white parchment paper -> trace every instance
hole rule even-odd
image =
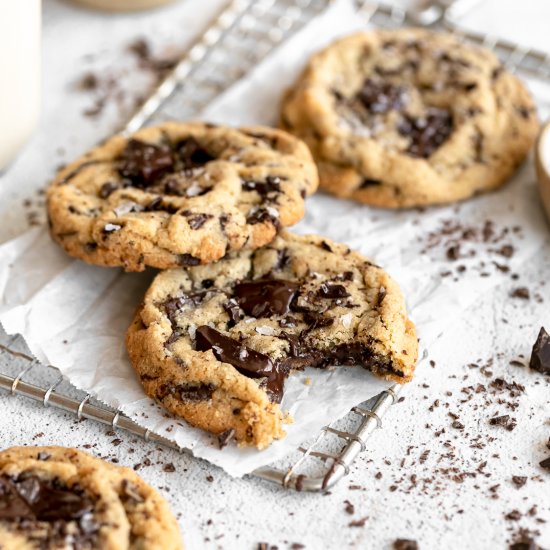
[[[119,407],[138,423],[173,440],[237,477],[284,456],[324,425],[344,415],[353,406],[379,393],[387,384],[372,377],[362,369],[346,368],[298,373],[288,380],[282,405],[296,420],[287,429],[287,437],[261,452],[229,446],[220,451],[212,437],[177,420],[166,418],[163,410],[145,396],[128,362],[123,337],[135,309],[155,273],[125,274],[116,269],[102,269],[73,260],[51,241],[45,228],[35,228],[0,247],[0,321],[9,334],[22,333],[34,355],[42,362],[55,365],[75,384],[111,406]],[[418,211],[386,212],[319,194],[308,200],[306,217],[295,229],[301,233],[320,233],[363,252],[385,267],[403,288],[424,349],[444,333],[445,327],[477,298],[486,293],[535,252],[544,241],[544,222],[534,184],[533,169],[529,163],[503,190],[459,205]],[[363,27],[347,0],[336,3],[276,51],[247,78],[228,90],[203,115],[204,119],[225,124],[274,124],[282,92],[294,81],[310,54],[338,37]],[[305,377],[312,377],[312,385],[304,384]],[[448,250],[460,242],[453,254]]]

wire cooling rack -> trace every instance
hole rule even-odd
[[[244,76],[275,47],[297,31],[329,5],[331,0],[232,0],[174,69],[138,110],[122,131],[129,134],[148,123],[172,118],[183,119],[195,116],[223,91]],[[347,474],[357,455],[366,450],[369,436],[382,425],[382,418],[398,397],[400,386],[394,385],[374,398],[351,409],[347,416],[326,427],[289,456],[274,465],[256,470],[254,476],[292,489],[308,491],[325,491]],[[8,337],[0,335],[0,389],[41,402],[46,407],[50,406],[75,414],[78,419],[91,419],[180,451],[189,452],[163,437],[138,425],[119,411],[106,406],[88,394],[76,390],[55,367],[40,365],[29,353],[21,336]],[[550,54],[524,47],[509,41],[461,29],[457,20],[476,0],[442,0],[422,3],[420,8],[412,11],[371,1],[357,0],[358,16],[378,27],[397,27],[405,25],[417,25],[449,30],[472,42],[483,45],[495,51],[510,70],[550,83]]]

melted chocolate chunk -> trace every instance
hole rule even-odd
[[[542,326],[541,328],[538,337],[533,347],[529,365],[530,368],[541,373],[550,375],[550,336]]]
[[[133,186],[143,188],[148,187],[165,174],[173,169],[174,161],[170,148],[166,146],[160,146],[143,142],[135,139],[130,139],[126,147],[121,154],[119,158],[120,163],[119,170],[121,176],[130,179]]]
[[[280,192],[280,186],[281,178],[274,176],[268,176],[263,182],[249,181],[243,181],[242,186],[243,190],[248,191],[255,191],[259,194],[264,197],[271,193],[276,193]]]
[[[430,108],[425,117],[421,117],[415,118],[406,116],[398,126],[399,133],[404,136],[410,138],[410,144],[407,149],[407,153],[414,157],[427,158],[437,150],[448,138],[453,130],[453,120],[450,112],[444,109]]]
[[[395,369],[390,359],[376,354],[367,344],[358,342],[346,343],[326,349],[321,350],[309,344],[304,335],[291,335],[283,332],[279,335],[289,343],[289,357],[280,362],[289,370],[300,370],[306,367],[310,367],[323,369],[333,366],[343,365],[354,366],[361,366],[366,369],[382,374],[391,373],[402,377],[402,372]]]
[[[379,114],[385,113],[391,110],[401,110],[405,104],[406,96],[406,89],[401,86],[396,86],[386,82],[376,81],[367,77],[357,95],[359,100],[370,113]]]
[[[279,280],[259,280],[255,281],[248,281],[236,284],[234,289],[235,297],[237,302],[246,314],[257,318],[262,317],[268,317],[274,315],[285,315],[289,311],[291,303],[298,291],[300,285],[291,281]]]
[[[0,477],[0,520],[16,521],[29,520],[48,522],[79,520],[92,513],[94,508],[93,501],[81,490],[76,487],[69,488],[54,480],[43,480],[33,475],[21,475],[17,478],[13,478],[4,475]],[[96,525],[95,530],[100,529]]]
[[[242,374],[251,378],[266,378],[266,388],[274,402],[280,402],[283,393],[284,381],[288,373],[273,364],[268,356],[251,349],[239,342],[206,325],[197,328],[196,335],[196,350],[201,351],[212,350],[218,360],[232,365]]]
[[[177,144],[176,149],[179,160],[181,161],[185,170],[192,170],[190,169],[201,167],[211,161],[216,160],[216,157],[210,153],[207,149],[201,146],[195,138],[190,136]]]
[[[322,283],[318,291],[318,296],[322,298],[331,299],[337,299],[349,297],[350,295],[346,290],[344,286],[336,284],[328,284]]]

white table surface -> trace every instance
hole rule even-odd
[[[72,416],[0,393],[0,446],[55,444],[87,448],[93,453],[132,467],[148,458],[152,462],[138,472],[166,495],[179,519],[187,548],[255,549],[261,541],[285,549],[298,542],[309,548],[390,548],[396,538],[416,539],[421,549],[505,549],[521,527],[538,532],[535,538],[543,548],[550,547],[550,475],[537,464],[550,453],[545,445],[550,434],[550,385],[547,377],[508,363],[517,358],[525,362],[541,324],[550,328],[550,242],[524,266],[517,280],[511,279],[475,305],[429,350],[436,367],[422,369],[406,391],[406,398],[388,413],[383,428],[372,437],[370,447],[353,466],[350,474],[327,495],[288,492],[251,478],[235,480],[205,463],[122,435],[112,436],[107,429],[89,421],[79,423]],[[36,193],[54,173],[56,168],[119,127],[131,110],[131,100],[146,91],[149,77],[142,71],[132,71],[136,61],[124,49],[131,40],[143,35],[163,53],[176,45],[182,48],[197,35],[224,2],[220,0],[183,0],[172,7],[136,15],[109,15],[85,11],[60,0],[44,0],[44,67],[43,112],[40,126],[28,146],[0,181],[0,243],[20,233],[28,226],[23,200],[28,197],[39,210]],[[540,0],[522,0],[522,25],[517,24],[517,1],[489,0],[468,17],[468,24],[550,50],[547,27],[550,6]],[[128,92],[123,113],[110,102],[99,118],[87,118],[81,113],[93,104],[93,95],[75,91],[75,82],[90,69],[108,75],[126,74],[116,84]],[[526,386],[516,411],[510,412],[493,397],[488,405],[482,393],[465,402],[463,387],[491,383],[479,368],[468,368],[472,362],[481,366],[492,359],[492,378],[500,377]],[[514,431],[488,425],[487,418],[508,412],[518,420]],[[531,300],[510,299],[510,291],[520,285],[530,288]],[[453,429],[449,412],[458,414],[464,430]],[[511,482],[514,475],[528,477],[527,483],[519,489]],[[504,519],[514,509],[523,515],[518,521]],[[349,527],[350,522],[367,516],[364,527]],[[177,472],[164,472],[163,464],[173,462]],[[354,505],[354,515],[345,512],[346,499]],[[475,472],[476,476],[464,476],[460,483],[456,474]],[[482,442],[479,449],[471,446],[475,436]],[[124,439],[117,447],[111,443],[116,437]],[[436,398],[440,406],[428,410]],[[424,461],[419,458],[427,450],[431,451]],[[536,513],[526,514],[536,504]]]

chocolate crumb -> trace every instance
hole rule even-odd
[[[353,515],[355,511],[354,505],[348,500],[346,500],[344,501],[345,505],[345,512],[351,515]]]
[[[505,519],[509,521],[518,521],[521,519],[522,515],[518,510],[512,510],[512,511],[505,515]]]
[[[165,472],[172,473],[176,471],[176,469],[173,463],[168,463],[163,466],[163,471]]]
[[[369,519],[368,516],[366,516],[358,520],[351,521],[348,525],[350,527],[364,527],[368,519]]]
[[[524,486],[525,485],[527,481],[527,477],[525,476],[512,476],[512,481],[517,488],[520,488]]]
[[[530,293],[528,288],[524,287],[518,287],[513,290],[510,294],[510,296],[514,298],[518,298],[526,300],[530,300]]]
[[[544,469],[549,471],[550,473],[550,457],[548,457],[540,462],[539,465]]]
[[[541,328],[535,344],[533,346],[529,366],[531,369],[544,374],[550,374],[550,336],[542,326]]]
[[[502,416],[497,416],[489,419],[489,424],[495,426],[500,426],[505,427],[508,431],[512,431],[516,426],[516,421],[508,415],[500,415]]]
[[[418,550],[418,545],[416,541],[415,540],[407,539],[396,539],[393,544],[393,549],[396,550]]]

